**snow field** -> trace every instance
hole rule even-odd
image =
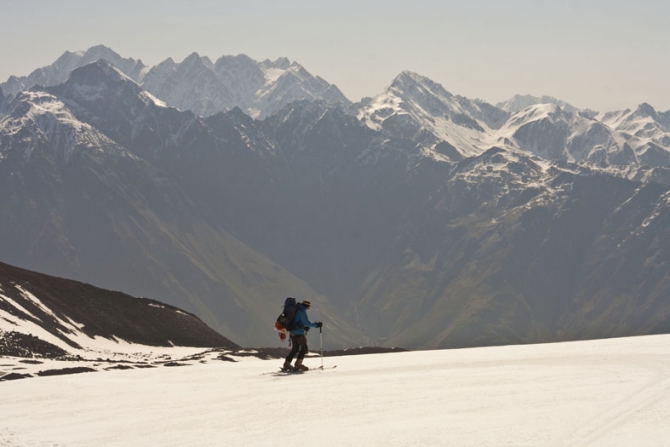
[[[278,377],[261,374],[278,368],[282,361],[242,358],[236,363],[209,360],[180,367],[101,372],[64,376],[34,378],[0,383],[0,446],[70,446],[107,445],[168,446],[279,445],[312,444],[322,446],[531,445],[670,445],[670,335],[583,342],[351,356],[324,358],[325,366],[337,364],[337,369]],[[306,365],[318,368],[321,358],[307,358]]]

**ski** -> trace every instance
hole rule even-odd
[[[325,370],[329,370],[336,369],[337,365],[332,366],[318,367],[312,368],[306,371],[301,370],[293,371],[285,371],[281,370],[262,373],[260,374],[263,375],[286,376],[293,375],[297,375],[316,372],[320,372]]]

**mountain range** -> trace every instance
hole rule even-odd
[[[582,111],[559,100],[549,97],[518,96],[496,107],[480,100],[472,100],[451,94],[440,85],[415,73],[403,72],[381,94],[352,107],[360,120],[371,128],[395,137],[410,139],[430,149],[435,157],[455,160],[478,155],[493,147],[539,156],[548,160],[571,162],[586,162],[603,167],[614,165],[657,166],[670,166],[670,111],[658,113],[648,104],[642,104],[635,110],[600,113],[587,110]]]
[[[411,72],[402,72],[381,94],[353,104],[331,85],[286,59],[258,63],[245,56],[223,57],[215,63],[194,54],[178,65],[170,60],[151,68],[99,46],[82,53],[66,53],[53,65],[0,85],[0,258],[4,262],[158,300],[191,311],[230,340],[249,347],[279,343],[271,327],[285,295],[309,299],[315,304],[309,315],[323,322],[329,348],[371,345],[437,348],[554,341],[669,332],[670,236],[670,112],[658,112],[646,103],[634,110],[603,113],[577,109],[553,98],[519,97],[497,106],[451,94],[432,80]]]
[[[285,58],[257,62],[244,55],[220,57],[214,64],[208,57],[193,53],[178,64],[170,58],[153,67],[148,67],[140,60],[122,57],[108,47],[99,45],[84,51],[66,52],[51,65],[36,70],[26,77],[13,76],[0,86],[5,94],[14,95],[37,85],[45,87],[59,85],[65,81],[73,69],[92,63],[100,59],[108,61],[145,90],[180,110],[189,110],[198,115],[206,116],[238,107],[253,118],[263,118],[276,112],[285,105],[298,100],[323,100],[329,103],[351,103],[336,87],[317,76],[313,76],[300,65]]]

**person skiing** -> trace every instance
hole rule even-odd
[[[311,302],[305,299],[302,303],[298,303],[296,313],[294,320],[295,328],[290,331],[290,339],[292,344],[292,348],[285,361],[282,367],[282,371],[307,371],[309,368],[303,364],[303,360],[308,351],[306,332],[309,328],[322,328],[322,322],[311,322],[308,317],[306,310],[311,307]],[[297,356],[295,367],[291,366],[291,361]]]

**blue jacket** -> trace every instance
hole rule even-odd
[[[297,305],[296,317],[295,315],[294,321],[296,328],[290,331],[290,334],[295,335],[304,335],[306,331],[305,330],[306,327],[310,327],[314,328],[317,327],[316,323],[312,323],[308,318],[305,307],[299,302]]]

